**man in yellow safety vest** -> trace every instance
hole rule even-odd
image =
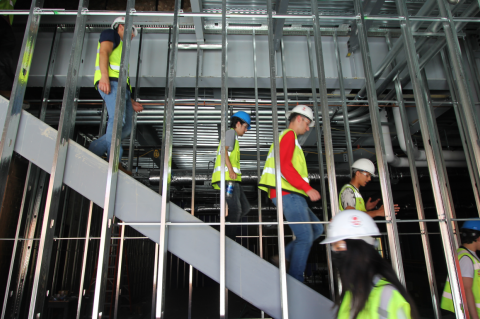
[[[105,102],[108,114],[108,120],[106,133],[90,144],[89,150],[99,156],[103,156],[107,151],[107,159],[110,155],[111,143],[117,91],[124,34],[125,17],[119,17],[114,20],[111,29],[105,30],[100,34],[95,65],[94,84]],[[132,120],[133,111],[140,112],[143,110],[143,106],[131,98],[131,90],[129,78],[127,78],[127,84],[129,88],[126,93],[126,108],[124,113],[121,139],[128,137],[131,131]],[[132,39],[138,33],[134,26],[131,33]],[[125,170],[119,162],[119,169],[131,175],[131,172]],[[120,144],[120,151],[119,158],[121,161],[123,150]]]
[[[339,206],[340,210],[354,209],[365,212],[373,218],[378,217],[385,216],[385,212],[382,204],[379,209],[375,209],[380,199],[373,201],[369,198],[366,204],[359,190],[360,187],[364,187],[367,183],[371,181],[372,176],[375,176],[375,166],[372,161],[364,158],[356,161],[352,164],[352,178],[350,183],[344,185],[340,191],[339,196]],[[399,205],[394,204],[396,214],[400,210]]]
[[[466,296],[468,311],[471,319],[480,319],[480,260],[476,253],[477,250],[480,250],[480,221],[471,220],[464,223],[460,231],[462,245],[457,251],[459,262],[462,280]],[[447,277],[447,279],[441,301],[441,308],[455,313],[451,290],[450,283]],[[453,313],[451,318],[454,318]]]
[[[227,192],[226,200],[228,207],[228,214],[225,220],[228,222],[239,222],[250,210],[250,205],[245,195],[241,185],[240,154],[240,149],[238,140],[238,136],[243,136],[247,131],[251,129],[251,120],[250,115],[243,111],[239,111],[232,115],[230,122],[230,129],[226,131],[225,150],[225,180],[227,184],[225,188]],[[219,143],[214,169],[212,176],[212,186],[216,189],[220,189],[221,175],[221,143]],[[236,241],[236,233],[239,226],[226,225],[226,236]],[[227,187],[230,182],[233,189],[228,190]]]
[[[285,247],[285,254],[289,267],[288,273],[299,281],[304,282],[303,274],[312,244],[323,232],[323,224],[312,224],[308,222],[319,222],[318,218],[309,208],[306,200],[308,196],[313,202],[321,199],[320,193],[309,185],[308,172],[305,157],[297,137],[306,133],[314,124],[313,112],[308,106],[298,105],[285,115],[290,126],[280,134],[280,165],[282,177],[282,184],[283,212],[286,219],[290,222],[307,222],[306,224],[288,224],[296,238]],[[267,192],[275,205],[277,206],[277,199],[275,173],[275,163],[273,145],[270,148],[259,184],[260,189]],[[277,264],[277,260],[272,257],[272,263]]]

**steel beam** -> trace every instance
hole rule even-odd
[[[285,251],[283,215],[283,200],[281,184],[282,176],[280,162],[280,145],[279,136],[278,117],[276,116],[278,113],[277,102],[276,79],[275,49],[274,45],[272,0],[267,0],[268,28],[268,39],[269,59],[271,100],[273,127],[273,138],[275,166],[275,172],[277,207],[278,237],[279,265],[279,270],[281,309],[282,319],[289,319],[289,310],[287,288],[286,261]]]
[[[43,7],[44,0],[34,0],[31,4],[28,18],[25,29],[26,31],[24,36],[17,66],[8,108],[0,144],[0,205],[3,201],[4,195],[8,179],[13,152],[15,145],[22,108],[23,101],[29,75],[33,54],[35,47],[41,15],[36,14],[37,9]]]
[[[402,128],[404,132],[410,171],[412,179],[412,183],[415,199],[418,217],[421,221],[425,219],[423,203],[421,195],[417,170],[415,166],[414,147],[410,132],[409,123],[406,111],[400,79],[397,77],[395,81],[395,87],[400,116],[402,121]],[[437,287],[431,251],[428,231],[426,223],[420,222],[419,224],[427,271],[429,284],[432,298],[432,302],[435,318],[441,319],[440,300],[438,294],[438,287]],[[390,51],[392,48],[390,34],[387,34],[386,39],[387,45]]]
[[[376,15],[379,13],[385,2],[385,0],[365,0],[363,3],[363,10],[369,15]],[[359,48],[360,44],[357,27],[354,23],[351,28],[351,35],[349,40],[347,44],[348,48],[348,57]],[[368,31],[373,23],[373,20],[366,20],[364,24],[364,28]]]
[[[395,212],[389,176],[388,165],[386,160],[384,140],[381,128],[381,123],[375,86],[374,77],[369,47],[367,40],[367,31],[364,25],[365,18],[360,0],[354,0],[354,4],[356,16],[356,21],[360,42],[360,46],[367,85],[367,94],[369,102],[369,106],[373,136],[375,144],[375,150],[385,212],[385,218],[387,222],[387,229],[392,265],[401,283],[405,284],[405,278],[396,222]]]
[[[101,226],[101,237],[99,245],[99,250],[97,262],[97,270],[95,286],[95,293],[93,301],[92,318],[97,319],[101,319],[104,311],[105,294],[108,269],[110,245],[115,213],[115,204],[117,189],[119,158],[121,142],[121,135],[123,124],[123,119],[126,106],[127,83],[131,42],[130,31],[133,25],[133,18],[131,14],[134,10],[135,4],[135,0],[128,0],[127,2],[125,22],[124,26],[125,34],[122,49],[121,60],[115,106],[115,111],[112,132],[112,137],[108,169],[107,183],[105,194],[104,208]]]
[[[443,163],[443,156],[433,115],[428,105],[427,97],[425,95],[424,77],[419,67],[418,57],[415,48],[414,39],[411,31],[410,22],[406,5],[404,1],[400,0],[396,0],[397,10],[406,18],[400,22],[402,34],[404,38],[404,42],[408,65],[409,72],[411,76],[421,129],[422,136],[426,146],[425,150],[427,158],[428,166],[438,215],[439,219],[445,219],[447,222],[440,222],[440,227],[452,292],[455,310],[457,318],[463,318],[468,315],[463,311],[466,309],[466,302],[465,295],[459,274],[459,267],[451,221],[451,217],[449,213],[448,192],[446,185],[447,180],[445,174],[444,167],[440,167]]]
[[[169,220],[170,206],[170,184],[172,156],[172,134],[174,118],[175,84],[176,71],[178,51],[179,26],[178,15],[180,8],[180,0],[175,0],[175,3],[172,36],[172,46],[169,50],[168,65],[168,93],[166,101],[164,126],[163,124],[161,176],[162,180],[162,187],[158,188],[162,198],[160,216],[160,222],[161,220],[158,261],[158,272],[155,315],[157,319],[164,319],[165,303],[165,297],[167,269],[166,264],[167,259],[168,235],[168,229],[165,223]]]
[[[28,319],[31,319],[43,316],[43,310],[45,298],[47,294],[47,281],[52,252],[53,240],[58,212],[62,196],[63,181],[67,151],[69,140],[73,131],[72,124],[74,125],[77,101],[79,94],[79,83],[78,78],[81,72],[82,55],[85,31],[86,16],[81,13],[88,8],[88,0],[82,0],[79,4],[77,15],[68,71],[68,77],[63,98],[59,126],[59,133],[57,137],[53,163],[51,171],[44,216],[43,220],[40,240],[29,311]]]
[[[195,33],[198,46],[199,45],[201,45],[205,43],[204,30],[204,22],[202,17],[194,17],[193,20],[194,25],[195,29]],[[200,0],[191,0],[190,2],[191,4],[192,12],[199,13],[203,12],[202,11],[202,1]]]

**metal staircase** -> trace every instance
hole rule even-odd
[[[275,318],[281,318],[279,270],[247,249],[227,238],[226,243],[226,287],[242,298]],[[179,222],[198,223],[200,226],[170,226],[168,234],[168,250],[214,280],[219,282],[219,232],[208,226],[203,226],[201,221],[175,205],[171,203],[170,222]],[[96,204],[103,208],[107,177],[108,163],[73,141],[69,140],[64,179],[64,183]],[[161,196],[125,174],[119,172],[116,201],[116,217],[127,223],[160,223]],[[47,172],[51,169],[57,135],[57,131],[27,112],[23,110],[14,151],[27,159]],[[289,318],[333,318],[332,302],[305,285],[287,275]],[[160,226],[142,226],[133,227],[156,242],[159,242]],[[8,103],[0,98],[0,129],[3,129]]]

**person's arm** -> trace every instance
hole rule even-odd
[[[319,192],[314,189],[302,178],[298,172],[293,166],[292,161],[293,155],[295,148],[295,136],[293,132],[289,132],[284,135],[280,143],[280,152],[281,170],[282,174],[289,183],[295,188],[300,189],[306,192],[306,193],[312,201],[318,201],[321,197]]]
[[[109,95],[111,90],[108,69],[109,57],[113,50],[113,42],[109,41],[103,41],[100,43],[99,60],[99,65],[101,73],[101,77],[98,84],[98,89],[102,91],[106,94]]]
[[[464,287],[466,295],[467,305],[468,310],[470,317],[470,319],[479,319],[478,313],[477,312],[475,300],[472,289],[473,287],[473,278],[467,277],[462,277]]]

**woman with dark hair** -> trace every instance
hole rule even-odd
[[[396,318],[400,319],[419,318],[418,314],[412,299],[399,281],[390,264],[382,258],[375,248],[375,240],[372,236],[379,236],[380,232],[372,218],[364,212],[353,210],[347,210],[339,213],[334,217],[328,228],[327,238],[321,244],[331,243],[333,264],[339,271],[342,288],[341,297],[336,299],[337,313],[337,318],[346,319],[381,319],[385,318],[392,319]]]

